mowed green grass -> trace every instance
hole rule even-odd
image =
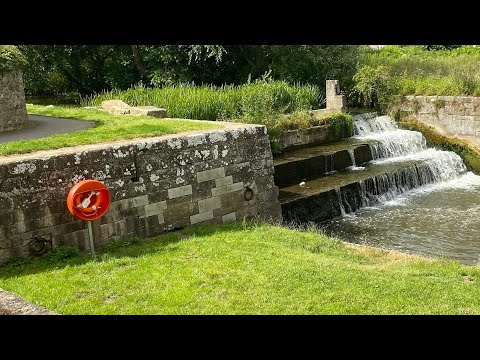
[[[16,141],[0,144],[0,155],[4,155],[54,149],[126,139],[149,137],[198,130],[207,130],[224,127],[221,123],[217,124],[179,119],[161,119],[145,116],[113,115],[100,110],[83,108],[67,107],[49,107],[28,104],[27,109],[28,114],[33,114],[92,121],[96,123],[94,127],[90,129],[55,135],[39,139]]]
[[[400,253],[364,247],[349,246],[313,231],[304,232],[258,223],[247,223],[197,227],[171,233],[149,240],[111,243],[95,258],[88,255],[78,255],[63,261],[39,258],[27,263],[16,262],[0,268],[0,287],[62,314],[480,314],[480,268],[463,266],[455,262],[428,259]]]

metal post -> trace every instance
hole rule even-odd
[[[88,234],[90,247],[90,253],[93,255],[95,255],[94,248],[93,234],[92,227],[92,221],[87,221]]]

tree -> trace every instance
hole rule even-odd
[[[135,67],[130,47],[118,45],[111,46],[107,45],[21,45],[20,48],[27,58],[29,63],[24,72],[25,78],[25,87],[28,95],[56,95],[64,93],[75,92],[83,95],[115,87],[124,89],[139,81],[141,76]]]
[[[216,85],[245,83],[249,79],[253,81],[269,72],[272,78],[291,82],[315,84],[324,89],[326,79],[339,79],[342,88],[348,95],[353,86],[352,78],[359,58],[360,51],[359,46],[339,45],[145,45],[21,45],[30,65],[25,71],[25,80],[27,95],[38,94],[51,95],[74,92],[84,95],[112,88],[125,89],[140,82],[147,86],[161,86],[184,82],[204,83]]]

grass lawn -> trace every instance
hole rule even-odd
[[[0,287],[62,314],[480,314],[480,268],[463,266],[455,262],[428,259],[400,253],[370,248],[349,246],[313,231],[303,232],[265,224],[237,223],[218,226],[202,226],[171,233],[149,240],[112,242],[95,258],[83,254],[68,257],[66,251],[54,251],[43,257],[24,262],[18,260],[0,268]]]
[[[204,123],[178,119],[160,119],[144,116],[119,116],[110,114],[100,110],[70,107],[49,107],[28,104],[27,113],[32,114],[95,121],[97,126],[89,129],[31,140],[16,141],[0,144],[0,155],[3,155],[53,149],[125,139],[157,136],[188,131],[221,128],[221,124]]]

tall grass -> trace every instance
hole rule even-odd
[[[359,69],[354,78],[356,82],[356,89],[368,104],[376,96],[379,106],[385,108],[392,100],[392,95],[437,95],[480,96],[480,48],[473,46],[465,46],[452,50],[426,51],[420,46],[388,46],[381,50],[369,52],[362,61],[363,65]]]
[[[310,85],[290,84],[284,81],[257,81],[259,82],[237,86],[227,85],[219,87],[208,85],[197,86],[192,84],[181,84],[159,88],[146,88],[142,86],[136,86],[125,91],[113,90],[100,93],[82,100],[82,106],[99,106],[103,100],[119,99],[132,106],[140,106],[151,105],[167,109],[169,117],[206,120],[223,120],[232,119],[264,123],[263,120],[271,116],[301,110],[308,110],[320,107],[324,101],[317,86]]]

